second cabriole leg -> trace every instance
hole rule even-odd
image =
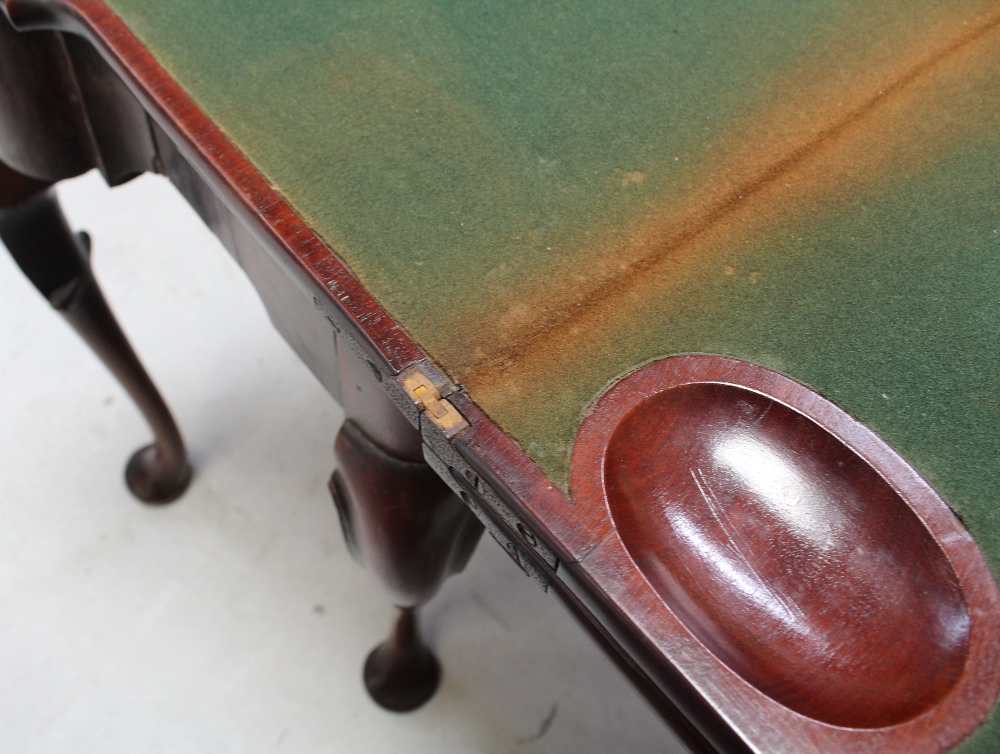
[[[109,308],[92,274],[89,257],[90,242],[86,234],[73,235],[60,208],[53,188],[9,206],[0,206],[0,237],[26,276],[76,331],[110,370],[130,395],[153,430],[155,442],[134,453],[126,468],[126,483],[136,497],[148,503],[166,503],[178,497],[187,488],[191,473],[182,438],[165,404],[135,354]]]

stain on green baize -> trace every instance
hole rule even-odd
[[[982,0],[775,0],[756,2],[725,0],[591,0],[571,2],[332,2],[328,0],[107,0],[208,114],[350,267],[373,295],[444,368],[472,321],[488,322],[504,299],[546,272],[605,249],[609,228],[628,226],[658,210],[661,196],[684,193],[719,141],[769,103],[790,95],[780,87],[787,73],[815,53],[816,40],[845,39],[843,56],[864,47],[875,61],[895,35],[908,33],[935,14],[984,7]],[[1000,574],[1000,350],[1000,119],[992,127],[941,150],[940,158],[885,186],[848,192],[820,213],[785,217],[736,241],[718,258],[706,262],[684,287],[638,307],[634,319],[645,323],[599,346],[596,358],[573,363],[537,382],[523,401],[489,411],[555,482],[565,486],[571,445],[584,410],[612,379],[650,360],[683,351],[734,355],[783,372],[819,391],[870,426],[905,456],[958,512]],[[995,750],[1000,728],[995,716],[957,750],[969,754]]]
[[[523,280],[547,257],[572,254],[591,229],[648,210],[649,199],[687,167],[715,122],[744,105],[747,92],[808,44],[804,31],[843,11],[841,2],[772,2],[762,16],[751,5],[726,2],[684,3],[590,2],[582,14],[579,3],[394,2],[367,4],[296,0],[281,2],[111,0],[113,5],[215,120],[341,256],[390,312],[428,349],[446,340],[487,286],[498,292]],[[649,177],[641,188],[622,186],[618,171],[640,170]]]

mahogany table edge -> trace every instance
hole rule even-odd
[[[580,531],[576,524],[554,516],[571,505],[515,443],[479,410],[461,387],[452,383],[372,298],[344,264],[311,230],[161,67],[118,18],[99,0],[5,0],[3,7],[16,28],[66,31],[87,38],[126,84],[152,120],[160,171],[168,174],[188,197],[207,188],[213,196],[198,195],[203,216],[254,279],[254,266],[277,265],[296,285],[301,299],[290,309],[257,286],[278,329],[337,398],[331,363],[321,362],[295,331],[302,321],[320,318],[333,331],[330,338],[366,366],[368,378],[420,432],[426,459],[476,514],[526,573],[537,578],[587,629],[694,750],[747,751],[747,745],[681,677],[658,661],[658,649],[616,606],[596,596],[585,569],[580,566],[608,531]],[[406,376],[416,373],[425,378],[435,395],[456,407],[464,424],[457,431],[428,420],[427,404],[407,389]],[[236,222],[219,217],[220,210],[228,211]]]

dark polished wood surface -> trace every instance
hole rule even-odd
[[[347,417],[333,445],[338,466],[328,485],[338,512],[344,538],[354,557],[377,574],[400,613],[388,640],[374,649],[365,663],[364,680],[370,695],[383,707],[396,711],[411,711],[429,700],[438,688],[441,671],[437,660],[420,637],[416,610],[432,598],[447,577],[465,568],[483,531],[482,524],[422,457],[420,434],[391,403],[372,372],[356,354],[349,352],[339,355],[340,392]]]
[[[971,619],[955,574],[914,511],[877,471],[819,425],[775,400],[731,384],[697,383],[680,386],[640,401],[615,429],[606,450],[604,471],[606,499],[617,533],[636,565],[669,608],[716,657],[759,691],[806,717],[849,728],[876,728],[897,725],[932,708],[954,688],[967,658]]]
[[[7,0],[2,6],[19,33],[0,22],[0,62],[31,73],[4,78],[3,97],[19,106],[0,126],[0,175],[14,205],[54,182],[98,166],[112,185],[151,168],[167,174],[249,274],[279,331],[345,409],[350,420],[336,446],[343,473],[333,482],[349,542],[373,565],[404,612],[388,644],[370,660],[368,679],[374,694],[399,667],[417,667],[399,686],[420,692],[387,705],[408,709],[433,692],[435,671],[420,642],[410,609],[429,598],[446,575],[461,568],[484,526],[520,567],[572,613],[696,751],[939,751],[966,736],[993,705],[1000,685],[998,593],[973,540],[930,488],[875,435],[797,383],[752,365],[693,356],[659,362],[621,381],[604,396],[584,423],[574,453],[571,502],[469,398],[435,369],[424,354],[104,5],[96,0]],[[777,507],[776,477],[724,476],[725,485],[698,477],[719,451],[757,469],[783,469],[803,486],[807,516],[788,516]],[[428,405],[407,392],[405,376],[418,369],[468,424],[456,434],[429,420]]]
[[[936,751],[956,743],[978,725],[994,703],[1000,683],[1000,593],[974,541],[936,493],[873,432],[809,389],[775,372],[735,359],[690,354],[657,361],[620,380],[598,401],[584,422],[573,454],[573,505],[613,523],[613,531],[578,566],[598,590],[603,579],[611,600],[627,606],[669,658],[746,728],[758,728],[757,745],[766,750],[791,750],[806,743],[821,750]]]
[[[154,435],[154,442],[133,454],[125,469],[125,483],[137,498],[148,503],[167,503],[181,495],[188,486],[192,472],[181,435],[165,403],[137,357],[106,301],[92,271],[90,261],[90,238],[84,233],[72,233],[51,188],[10,206],[0,206],[0,238],[24,273],[51,305],[90,347],[126,390],[147,421]],[[33,184],[20,181],[16,185],[19,189]]]

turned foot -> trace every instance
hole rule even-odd
[[[141,501],[152,504],[168,503],[178,498],[186,489],[192,477],[192,469],[186,459],[179,463],[176,457],[176,452],[169,449],[163,449],[156,443],[141,448],[132,455],[125,468],[125,481],[132,494]]]
[[[89,258],[90,242],[86,234],[73,235],[56,200],[54,191],[48,190],[13,206],[0,207],[0,237],[22,270],[40,292],[77,332],[120,382],[145,417],[154,434],[154,444],[137,451],[127,465],[125,476],[128,487],[137,498],[147,503],[165,503],[177,498],[186,489],[192,474],[182,439],[169,411],[116,321],[92,273]]]
[[[374,701],[386,709],[397,712],[411,711],[421,706],[434,695],[440,683],[441,671],[439,662],[422,640],[419,634],[415,610],[411,608],[402,608],[389,639],[371,652],[366,661],[363,675],[366,688]]]

